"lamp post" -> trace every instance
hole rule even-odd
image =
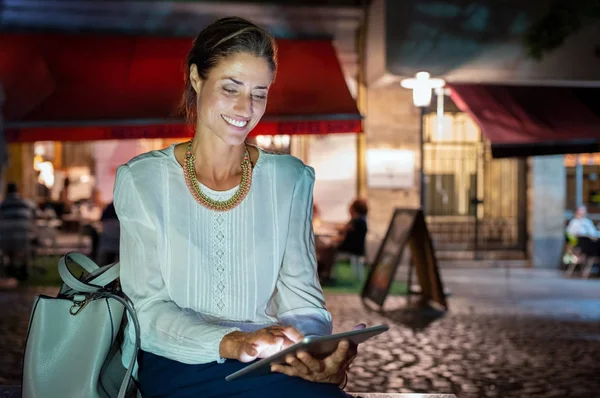
[[[420,154],[420,205],[423,212],[425,211],[425,183],[424,160],[424,117],[425,109],[430,106],[432,98],[432,89],[441,88],[445,86],[445,80],[438,78],[432,78],[428,72],[421,71],[416,74],[414,78],[409,78],[401,80],[401,86],[412,90],[413,96],[413,106],[420,108],[420,134],[419,138]]]

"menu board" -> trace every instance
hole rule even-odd
[[[447,309],[447,304],[432,241],[428,231],[424,216],[420,209],[395,209],[387,231],[373,263],[371,264],[369,273],[362,290],[361,296],[364,301],[368,300],[382,307],[392,284],[402,257],[405,247],[409,245],[411,252],[411,263],[414,264],[422,298],[427,301],[432,300]]]

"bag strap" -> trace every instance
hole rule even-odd
[[[133,304],[127,296],[122,297],[108,292],[100,293],[100,297],[110,298],[119,301],[124,306],[134,327],[135,333],[135,341],[133,354],[131,358],[125,375],[119,391],[118,398],[125,398],[127,392],[132,379],[132,375],[140,347],[140,328]]]
[[[133,371],[137,358],[140,347],[140,328],[133,304],[129,298],[122,293],[123,297],[109,292],[103,291],[103,288],[115,280],[119,277],[120,269],[119,263],[110,264],[100,267],[92,260],[88,257],[80,253],[75,252],[71,252],[62,257],[59,261],[58,266],[59,273],[64,283],[72,290],[84,293],[97,293],[97,298],[111,298],[121,303],[127,312],[134,326],[135,334],[135,340],[134,351],[122,383],[119,391],[118,398],[124,398],[131,382]],[[69,259],[75,262],[83,268],[90,274],[84,282],[75,277],[67,265]]]
[[[100,267],[93,261],[83,254],[75,252],[71,252],[62,257],[58,263],[58,270],[62,280],[69,288],[75,291],[85,293],[96,293],[100,291],[107,285],[114,281],[119,277],[120,269],[119,263],[115,263]],[[67,264],[67,260],[71,260],[83,268],[90,274],[85,281],[80,280],[74,276]]]

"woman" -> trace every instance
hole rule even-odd
[[[143,397],[276,396],[346,396],[338,386],[344,382],[347,369],[357,351],[345,342],[328,358],[320,361],[307,355],[289,356],[286,365],[274,365],[270,375],[227,382],[223,379],[257,358],[267,357],[309,335],[331,334],[332,324],[316,274],[316,261],[311,225],[312,193],[314,181],[314,170],[291,156],[270,154],[245,144],[245,139],[264,114],[269,88],[276,74],[276,52],[273,38],[260,28],[240,18],[224,18],[210,25],[197,36],[187,60],[186,87],[183,102],[189,120],[195,124],[195,135],[191,141],[141,155],[118,169],[113,200],[121,223],[121,279],[123,290],[134,302],[142,331],[138,376]],[[129,329],[124,346],[123,359],[132,352],[132,333]]]

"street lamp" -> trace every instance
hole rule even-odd
[[[420,143],[419,141],[421,155],[420,156],[420,205],[423,212],[425,211],[425,184],[424,161],[424,116],[425,108],[429,107],[431,103],[433,89],[440,89],[445,86],[445,80],[438,78],[432,78],[428,72],[421,71],[416,74],[414,78],[409,78],[401,80],[401,86],[408,89],[411,89],[413,93],[413,104],[420,109]]]

